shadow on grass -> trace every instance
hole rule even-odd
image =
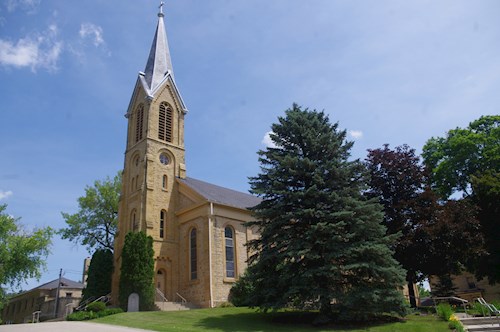
[[[311,312],[278,312],[264,313],[255,311],[251,313],[227,314],[219,316],[206,317],[200,320],[196,323],[196,327],[202,329],[229,332],[282,331],[317,331],[321,330],[338,331],[358,331],[367,330],[374,327],[396,322],[405,322],[401,320],[395,320],[394,318],[377,321],[360,323],[346,323],[342,322],[319,326],[313,326],[312,323],[319,313]]]

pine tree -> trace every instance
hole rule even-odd
[[[83,301],[92,297],[97,298],[109,294],[111,291],[111,285],[113,269],[113,253],[107,249],[99,249],[94,252],[89,266],[87,282],[86,288],[83,291]]]
[[[154,273],[154,261],[153,240],[151,236],[147,236],[144,232],[131,232],[126,235],[122,253],[122,260],[119,287],[119,299],[120,305],[123,309],[127,308],[129,294],[136,293],[139,295],[139,309],[142,311],[150,310],[154,302],[154,287],[153,283]]]
[[[253,253],[250,260],[249,276],[255,287],[251,302],[256,303],[264,310],[293,305],[300,308],[316,307],[327,316],[337,315],[338,319],[355,320],[367,319],[388,312],[404,314],[405,307],[401,289],[404,282],[405,272],[393,258],[389,246],[394,239],[385,235],[387,229],[381,224],[383,216],[381,206],[373,200],[366,199],[362,194],[366,187],[365,169],[358,160],[349,161],[352,142],[346,142],[346,131],[338,130],[338,123],[330,124],[328,117],[322,112],[303,110],[295,104],[272,127],[271,139],[276,146],[259,152],[262,173],[250,179],[252,192],[263,198],[262,202],[253,209],[257,220],[248,224],[260,230],[260,238],[250,242],[249,246]]]

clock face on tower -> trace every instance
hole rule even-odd
[[[168,157],[165,153],[161,153],[159,157],[161,164],[166,165],[168,165],[170,161]]]

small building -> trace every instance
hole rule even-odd
[[[2,321],[7,324],[31,322],[34,312],[40,311],[39,316],[40,321],[57,318],[65,317],[72,309],[78,305],[82,297],[82,291],[84,287],[82,283],[73,281],[62,277],[60,280],[60,286],[58,287],[59,278],[44,284],[25,292],[23,292],[10,298],[2,311]]]
[[[483,298],[488,302],[496,301],[500,300],[500,284],[489,284],[487,278],[478,281],[473,274],[466,271],[459,275],[452,275],[451,278],[454,289],[454,295],[458,297],[469,301],[469,302],[479,297]],[[436,276],[432,276],[429,281],[431,290],[438,284],[439,280]]]

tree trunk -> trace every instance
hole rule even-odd
[[[321,296],[320,301],[320,314],[330,317],[332,313],[331,302],[331,300],[330,299],[324,296]]]
[[[409,299],[410,305],[412,308],[416,308],[417,306],[416,298],[414,288],[415,278],[414,274],[409,272],[407,275],[407,279],[408,285],[407,283],[408,289]]]

